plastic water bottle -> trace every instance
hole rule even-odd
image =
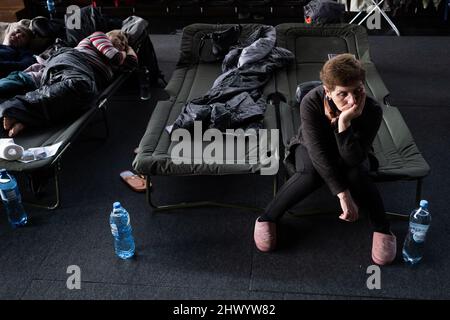
[[[55,9],[55,4],[54,0],[47,0],[47,9],[50,14],[54,13]]]
[[[424,251],[426,235],[430,225],[431,221],[431,216],[428,210],[428,201],[424,200],[420,200],[420,208],[413,210],[410,216],[409,229],[407,236],[406,236],[403,248],[402,253],[404,261],[408,263],[413,265],[418,263],[422,259]]]
[[[143,67],[140,71],[140,80],[139,78],[140,86],[140,99],[143,100],[149,100],[151,96],[150,95],[150,72],[147,67]]]
[[[111,231],[115,241],[115,252],[117,256],[123,259],[127,259],[133,256],[135,251],[135,246],[134,239],[132,235],[132,230],[130,222],[130,217],[127,211],[121,206],[120,202],[114,202],[112,211],[110,215],[110,221]]]
[[[28,218],[27,213],[26,213],[22,204],[20,191],[19,190],[16,179],[11,175],[4,169],[0,169],[0,193],[9,221],[13,228],[21,227],[27,224]]]
[[[54,0],[47,0],[47,11],[48,9],[50,19],[53,19],[53,16],[55,12],[55,4]]]

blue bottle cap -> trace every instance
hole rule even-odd
[[[420,207],[427,209],[428,207],[428,201],[426,200],[421,200],[420,203]]]
[[[113,204],[113,208],[116,209],[122,208],[121,207],[121,206],[120,202],[114,202]]]

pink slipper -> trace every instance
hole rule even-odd
[[[385,265],[391,263],[395,259],[397,247],[396,238],[392,233],[390,235],[378,232],[374,232],[373,234],[372,255],[372,259],[376,264],[381,265]]]
[[[274,249],[276,245],[276,224],[272,222],[261,222],[257,219],[255,223],[254,234],[254,240],[257,248],[262,252],[266,252],[270,251]]]

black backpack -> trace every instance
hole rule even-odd
[[[304,6],[304,13],[305,21],[309,24],[318,24],[337,23],[341,22],[342,15],[345,10],[345,5],[332,0],[311,0],[308,4]]]
[[[149,35],[150,34],[148,21],[145,20],[137,16],[130,16],[122,22],[121,30],[128,34],[129,43],[135,50],[138,56],[139,65],[141,69],[146,68],[149,72],[149,77],[150,85],[157,85],[160,79],[165,85],[167,84],[159,67],[155,51]]]

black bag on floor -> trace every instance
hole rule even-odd
[[[159,67],[156,54],[152,43],[148,34],[142,41],[140,49],[138,53],[138,58],[140,67],[145,67],[149,70],[150,80],[150,85],[157,85],[159,80],[166,84],[164,77]]]
[[[137,16],[131,16],[123,21],[121,30],[127,34],[130,45],[137,50],[139,65],[141,68],[146,67],[149,72],[149,78],[150,85],[157,85],[160,78],[164,84],[167,84],[159,67],[155,51],[149,35],[149,25],[147,21]]]

